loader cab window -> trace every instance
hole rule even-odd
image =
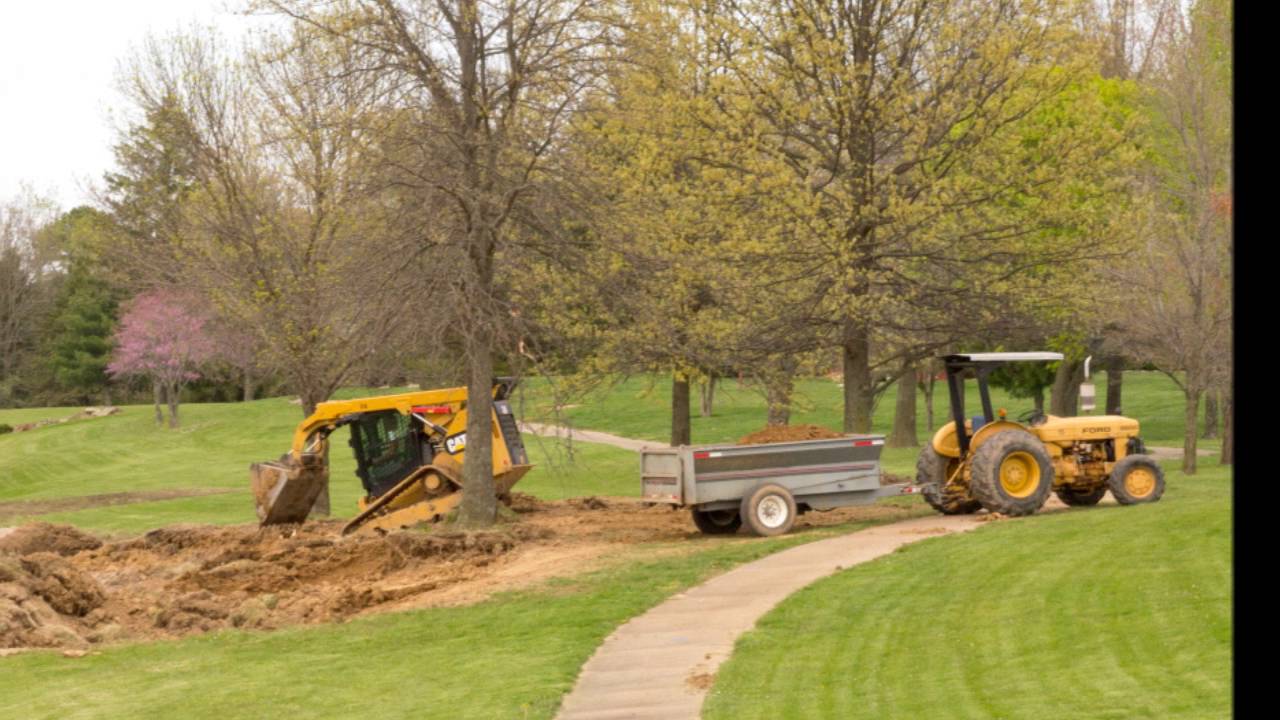
[[[422,464],[420,435],[421,429],[413,418],[393,411],[367,413],[351,424],[351,441],[357,464],[357,473],[369,497],[380,496],[412,472]]]

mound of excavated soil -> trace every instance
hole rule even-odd
[[[738,439],[737,445],[749,445],[817,439],[827,439],[843,437],[841,433],[816,425],[807,424],[803,425],[769,426]]]
[[[342,621],[358,614],[397,609],[472,603],[501,591],[517,589],[635,557],[648,559],[695,550],[700,543],[736,541],[732,538],[702,536],[695,528],[688,512],[626,498],[580,498],[550,502],[512,492],[513,520],[483,531],[463,532],[440,526],[381,534],[340,535],[341,521],[310,522],[289,527],[171,525],[128,540],[104,543],[71,527],[42,524],[21,526],[2,539],[9,543],[0,555],[0,648],[57,647],[79,651],[98,643],[181,636],[229,627],[267,629],[302,624]],[[805,514],[797,527],[830,525],[857,519],[901,517],[910,511],[898,506],[878,505]]]
[[[23,555],[40,552],[51,552],[65,557],[86,550],[96,549],[102,545],[100,540],[71,526],[40,522],[18,527],[0,538],[0,553],[8,553]]]

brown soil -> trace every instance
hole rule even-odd
[[[0,502],[0,519],[50,513],[71,511],[90,508],[227,493],[232,490],[211,488],[198,488],[194,489],[175,489],[114,493],[50,499]]]
[[[627,498],[586,498],[549,502],[513,492],[511,512],[493,529],[466,533],[444,526],[382,534],[340,535],[341,521],[310,522],[287,527],[172,525],[135,538],[104,543],[73,528],[42,523],[20,527],[0,539],[0,648],[52,647],[79,650],[102,643],[181,636],[230,627],[270,629],[293,625],[342,621],[357,615],[406,608],[474,603],[491,595],[629,560],[689,552],[712,543],[753,541],[745,536],[713,537],[698,534],[688,513]],[[911,510],[896,506],[876,505],[809,513],[798,519],[797,530],[863,519],[907,517]]]
[[[817,425],[806,424],[805,425],[770,426],[749,434],[739,439],[737,445],[749,445],[817,439],[843,438],[843,434]]]

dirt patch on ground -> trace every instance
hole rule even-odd
[[[51,499],[0,502],[0,520],[8,518],[78,510],[92,508],[226,493],[233,491],[224,489],[205,488],[201,489],[176,489],[115,493]]]
[[[69,556],[84,550],[96,549],[103,543],[93,536],[67,525],[56,525],[40,522],[13,528],[0,537],[0,553],[10,553],[18,555],[26,555],[39,552],[50,552],[62,556]]]
[[[0,541],[0,649],[46,647],[80,650],[102,643],[177,637],[231,627],[269,629],[301,624],[339,622],[367,613],[409,608],[473,603],[499,592],[529,587],[553,577],[564,577],[638,557],[649,559],[704,548],[706,543],[751,542],[747,537],[705,537],[696,530],[687,511],[625,498],[585,498],[548,502],[515,492],[505,521],[486,531],[464,532],[444,526],[382,534],[340,535],[341,521],[312,522],[288,527],[172,525],[131,539],[104,542],[71,527],[37,523],[17,528]],[[797,520],[796,531],[857,520],[905,518],[912,510],[901,506],[875,505],[808,513]]]
[[[739,439],[737,445],[749,445],[817,439],[843,438],[843,434],[827,428],[810,424],[800,425],[770,426],[751,433]]]

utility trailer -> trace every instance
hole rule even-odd
[[[750,445],[683,446],[670,448],[645,448],[640,451],[642,494],[644,501],[690,508],[696,525],[705,534],[732,534],[745,522],[754,535],[771,536],[787,532],[798,515],[811,510],[827,510],[842,506],[868,504],[880,498],[917,492],[909,483],[881,486],[880,455],[884,445],[883,435],[853,435],[836,438]]]

